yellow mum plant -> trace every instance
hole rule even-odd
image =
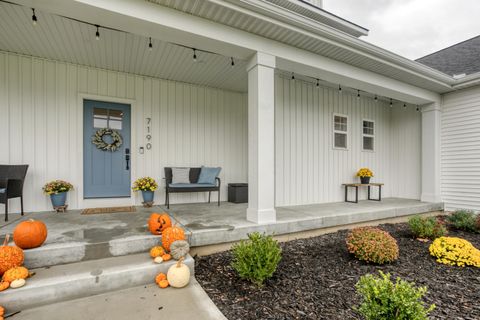
[[[133,191],[153,191],[157,190],[158,186],[157,182],[152,178],[150,177],[141,177],[143,178],[139,178],[134,182],[133,187],[132,186]]]
[[[439,237],[430,245],[429,250],[431,255],[437,258],[437,262],[448,265],[465,267],[463,266],[469,266],[480,267],[480,250],[476,249],[469,241],[455,237]]]
[[[357,173],[356,176],[359,177],[373,177],[374,175],[372,171],[368,168],[360,168]]]

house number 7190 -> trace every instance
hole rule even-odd
[[[146,125],[147,133],[146,138],[147,142],[146,145],[146,149],[149,150],[152,148],[152,143],[151,145],[150,141],[152,138],[151,134],[150,133],[150,128],[151,118],[146,118],[147,126]]]

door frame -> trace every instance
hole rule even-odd
[[[115,97],[104,95],[99,95],[84,93],[78,93],[79,119],[77,125],[81,130],[78,155],[81,160],[81,164],[80,168],[77,168],[77,185],[76,187],[78,208],[107,207],[135,205],[136,204],[135,195],[132,189],[130,192],[130,197],[109,198],[87,199],[84,198],[84,150],[83,128],[84,124],[84,100],[93,100],[105,102],[120,103],[130,105],[130,119],[131,123],[130,132],[131,148],[130,169],[131,167],[130,183],[132,184],[136,176],[137,151],[136,134],[136,127],[137,119],[136,115],[137,105],[137,101],[133,99]]]

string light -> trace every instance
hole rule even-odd
[[[231,57],[231,67],[233,68],[235,65],[234,59],[235,58]]]
[[[374,100],[376,102],[378,102],[378,98],[377,95],[375,95]]]
[[[342,88],[340,84],[338,89],[339,93],[342,93]]]
[[[294,80],[295,80],[295,77],[293,71],[292,74],[291,79]]]
[[[32,9],[32,22],[34,26],[37,24],[37,18],[35,13],[35,9],[33,7]]]
[[[403,107],[406,109],[407,105],[404,103]]]
[[[316,79],[316,87],[318,88],[320,86],[319,81],[319,79]]]
[[[360,99],[360,90],[357,89],[357,99]]]
[[[419,106],[417,104],[416,109],[416,111],[419,112],[420,110]]]
[[[149,37],[149,45],[148,46],[150,51],[152,51],[153,48],[152,39],[153,38]]]
[[[99,26],[100,25],[95,25],[96,27],[96,32],[95,37],[96,35],[96,40],[99,40],[100,39]]]
[[[197,60],[196,50],[197,49],[193,48],[193,61],[196,62]]]
[[[390,99],[390,106],[392,109],[393,106],[393,102],[391,97]]]

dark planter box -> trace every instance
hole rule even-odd
[[[228,201],[234,203],[248,203],[248,184],[246,183],[231,183],[229,184],[228,185]]]

